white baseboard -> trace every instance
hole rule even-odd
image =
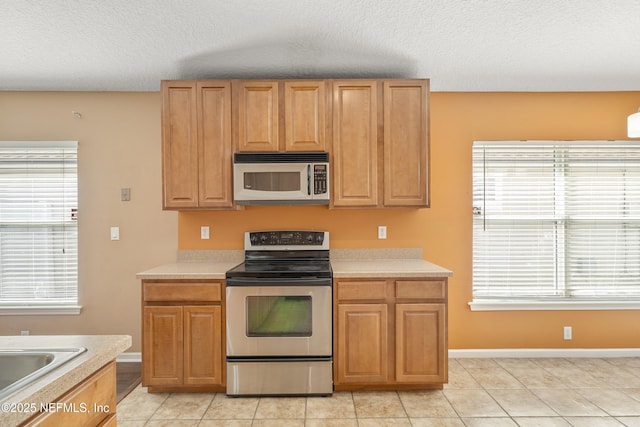
[[[449,358],[455,359],[456,358],[608,358],[631,357],[640,357],[640,348],[614,348],[592,349],[559,349],[555,348],[543,349],[452,349],[448,350]]]
[[[449,358],[455,359],[462,358],[608,358],[631,357],[640,357],[640,348],[576,349],[528,349],[521,348],[517,349],[452,349],[448,350]],[[141,362],[141,352],[125,352],[116,357],[116,362]]]
[[[141,354],[140,352],[124,352],[126,353],[122,353],[116,357],[116,362],[140,362],[142,361]]]

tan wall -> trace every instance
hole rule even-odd
[[[425,258],[455,271],[450,283],[449,348],[640,347],[640,311],[471,312],[467,304],[471,299],[471,141],[483,139],[625,139],[625,119],[640,106],[640,92],[600,93],[432,93],[431,100],[431,209],[355,210],[329,210],[324,207],[252,207],[236,212],[165,212],[161,211],[160,138],[160,97],[158,93],[0,92],[0,140],[25,139],[70,139],[80,141],[80,299],[84,309],[80,316],[0,316],[0,334],[17,334],[26,328],[34,334],[127,333],[135,338],[131,351],[140,351],[140,293],[134,273],[175,259],[175,248],[241,248],[244,230],[289,227],[328,229],[332,234],[332,247],[423,247]],[[132,202],[119,202],[119,188],[132,187]],[[121,226],[121,241],[109,241],[109,226]],[[212,240],[199,240],[199,226],[210,225]],[[388,240],[376,240],[376,225],[388,226]],[[573,325],[574,340],[562,341],[563,325]],[[84,116],[78,121],[70,111],[79,110]]]
[[[136,273],[162,263],[175,261],[177,242],[177,213],[161,211],[160,93],[0,92],[0,140],[78,140],[79,146],[79,296],[82,312],[76,316],[0,316],[0,335],[15,335],[26,329],[33,334],[128,334],[133,336],[133,347],[128,351],[140,351],[140,284],[135,278]],[[131,202],[120,202],[120,187],[131,187]],[[110,241],[109,230],[111,226],[120,226],[120,241]],[[82,118],[74,118],[72,111],[81,112]]]

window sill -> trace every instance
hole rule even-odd
[[[80,315],[82,307],[77,305],[71,305],[69,306],[4,306],[0,307],[0,316],[5,315]]]
[[[523,311],[528,310],[533,311],[556,310],[560,311],[567,310],[636,310],[640,309],[640,301],[635,300],[629,301],[527,301],[500,301],[496,300],[488,301],[473,301],[468,303],[471,311]]]

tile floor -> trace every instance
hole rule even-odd
[[[122,427],[139,426],[151,427],[170,426],[297,427],[328,426],[332,427],[407,426],[592,426],[596,427],[619,426],[640,426],[640,358],[584,359],[549,359],[450,359],[449,382],[443,390],[395,392],[338,392],[331,397],[257,398],[228,398],[223,394],[149,394],[140,385],[117,405],[118,425]]]

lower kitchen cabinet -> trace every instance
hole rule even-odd
[[[183,308],[179,306],[157,307],[144,307],[143,312],[144,319],[143,328],[143,378],[142,382],[144,386],[163,385],[183,385]]]
[[[116,426],[116,362],[112,360],[59,398],[52,402],[46,402],[52,410],[41,412],[19,426],[38,426],[42,427],[71,426]],[[62,408],[70,408],[74,410],[60,409]]]
[[[335,382],[340,383],[386,383],[388,379],[388,364],[387,360],[388,346],[387,326],[388,322],[387,304],[338,304],[338,324],[340,325],[338,333],[338,352],[335,362],[339,368]]]
[[[382,279],[336,279],[336,290],[334,299],[336,318],[334,322],[334,385],[336,390],[373,389],[398,389],[441,388],[447,381],[447,279],[403,279],[386,278]]]
[[[225,385],[224,374],[223,329],[222,282],[155,282],[143,281],[143,342],[142,355],[143,363],[142,384],[152,392],[159,391],[223,391]]]
[[[221,338],[222,332],[222,311],[220,306],[195,306],[191,307],[183,307],[184,323],[184,383],[188,385],[213,384],[222,384],[222,365],[223,355]]]
[[[445,378],[446,358],[445,334],[442,328],[445,323],[446,310],[445,305],[440,303],[430,304],[396,304],[396,332],[395,336],[396,370],[396,381],[404,383],[443,383]]]

